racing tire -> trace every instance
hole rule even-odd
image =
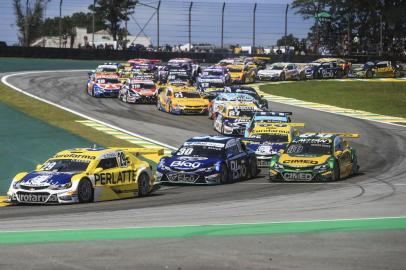
[[[335,76],[337,79],[341,79],[343,76],[343,72],[340,70],[336,72]]]
[[[80,203],[89,203],[93,201],[94,195],[94,191],[92,185],[92,184],[89,179],[84,179],[80,181],[78,185],[77,190],[78,199]]]
[[[228,169],[226,165],[222,163],[220,171],[220,175],[219,184],[225,184],[229,182]]]
[[[247,172],[247,179],[251,179],[256,177],[258,173],[257,159],[256,158],[252,158],[249,164],[249,168]]]
[[[340,170],[339,163],[336,161],[334,164],[334,171],[333,169],[331,180],[334,181],[339,181],[340,179]]]
[[[282,72],[280,76],[280,81],[285,81],[286,80],[286,76],[284,72]]]
[[[138,196],[140,197],[144,197],[148,195],[150,190],[150,181],[149,176],[145,173],[141,173],[141,174],[138,178]]]
[[[93,98],[95,96],[94,92],[94,88],[92,88],[91,95]]]
[[[359,167],[357,159],[357,157],[355,157],[353,158],[352,167],[351,174],[352,176],[357,175],[359,171]]]
[[[373,77],[373,72],[371,70],[367,70],[366,73],[366,78],[368,78],[368,79]]]
[[[304,72],[303,71],[299,73],[299,80],[306,80],[306,77]]]

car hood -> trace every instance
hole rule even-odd
[[[202,168],[209,167],[214,165],[220,161],[219,158],[196,157],[188,156],[173,156],[171,157],[167,157],[165,160],[165,165],[171,168],[171,169],[180,170],[190,171],[191,170],[196,170]]]
[[[22,185],[32,187],[47,187],[53,185],[61,185],[69,183],[74,173],[51,172],[39,171],[40,172],[34,171],[24,176],[20,182],[18,182]]]
[[[222,81],[224,77],[223,75],[206,75],[208,76],[203,76],[199,77],[199,81],[202,82],[209,82],[218,81]]]
[[[257,72],[259,73],[258,74],[274,75],[280,75],[282,72],[282,70],[261,70]]]
[[[106,89],[116,89],[121,88],[122,84],[116,83],[118,84],[98,84],[96,83],[95,85],[101,88]]]
[[[208,106],[208,101],[207,99],[199,98],[174,98],[172,101],[173,104],[178,104],[186,106]]]
[[[247,146],[247,148],[253,151],[257,155],[265,156],[278,154],[278,151],[286,148],[287,144],[283,143],[275,143],[259,144],[255,144],[249,143]]]
[[[280,158],[279,159],[279,163],[292,167],[306,167],[319,165],[327,162],[327,161],[330,157],[330,155],[314,156],[291,156],[287,154],[282,154]]]

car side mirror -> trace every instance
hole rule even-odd
[[[338,157],[342,155],[344,153],[341,151],[336,151],[335,153],[336,157]]]
[[[36,166],[36,170],[38,170],[43,166],[39,164],[37,165]]]
[[[103,171],[103,168],[99,167],[94,170],[94,174],[97,174]]]
[[[286,151],[283,149],[281,149],[277,152],[281,155]]]

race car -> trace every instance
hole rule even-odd
[[[87,89],[86,89],[88,94],[94,97],[117,97],[122,86],[122,84],[119,80],[119,76],[114,73],[95,73],[90,78],[87,83]]]
[[[23,172],[16,175],[12,181],[7,194],[9,203],[50,204],[83,203],[130,198],[140,196],[145,196],[160,187],[155,181],[150,164],[135,157],[140,154],[154,154],[163,155],[163,149],[131,148],[78,148],[61,151],[50,158],[42,165],[38,165],[35,171],[29,173]]]
[[[396,78],[401,77],[406,75],[406,68],[398,63],[390,61],[382,61],[376,63],[372,62],[368,62],[363,65],[359,67],[352,69],[348,75],[349,77],[362,78],[372,78],[387,77]]]
[[[269,181],[275,181],[279,180],[288,181],[326,181],[330,180],[335,181],[357,174],[359,169],[356,150],[350,147],[348,142],[344,138],[358,138],[360,134],[344,133],[306,133],[292,139],[285,151],[281,150],[279,155],[275,155],[272,159],[270,165],[270,170]]]
[[[132,78],[135,76],[135,71],[134,71],[132,66],[128,63],[125,63],[121,65],[119,69],[119,80],[121,83],[125,83],[127,79]]]
[[[203,71],[197,78],[197,86],[199,90],[203,92],[207,90],[209,92],[211,87],[216,89],[222,87],[230,83],[230,76],[228,72],[227,68],[220,66],[212,66],[203,70]]]
[[[124,84],[119,93],[118,98],[124,102],[129,103],[151,103],[156,104],[156,95],[157,89],[155,83],[151,80],[127,79],[126,83]]]
[[[277,81],[294,80],[298,80],[300,79],[299,75],[299,71],[296,65],[292,63],[273,63],[269,68],[261,70],[259,70],[257,74],[257,78],[260,80],[273,80]]]
[[[129,59],[127,62],[131,64],[157,64],[161,62],[161,60],[157,59],[147,59],[141,58],[138,58],[134,59]]]
[[[265,110],[269,109],[268,102],[268,100],[263,98],[263,96],[258,94],[256,90],[254,88],[246,86],[238,85],[234,85],[232,86],[228,86],[224,87],[224,92],[227,93],[241,93],[250,95],[255,98],[256,102],[261,109]]]
[[[251,102],[255,103],[256,102],[255,98],[250,95],[242,93],[227,93],[223,92],[223,93],[219,95],[215,98],[209,102],[208,110],[209,118],[213,119],[216,118],[217,114],[219,110],[220,109],[225,106],[226,103],[233,102],[240,102],[242,103],[247,102]]]
[[[89,72],[88,73],[89,78],[96,73],[106,73],[104,74],[110,73],[115,74],[119,74],[119,64],[115,63],[105,63],[101,65],[98,65],[96,69]]]
[[[218,112],[214,121],[214,129],[218,132],[224,135],[243,135],[245,131],[247,123],[249,123],[251,119],[255,112],[262,111],[257,105],[256,103],[250,102],[244,102],[246,103],[238,102],[229,102],[218,108]]]
[[[337,62],[324,62],[320,63],[312,63],[303,70],[304,74],[301,75],[302,78],[307,79],[319,79],[338,78],[342,78],[345,74],[342,68],[338,64]]]
[[[199,92],[196,91],[194,87],[183,87],[179,88],[167,87],[158,90],[157,99],[157,106],[158,110],[169,113],[174,114],[206,114],[208,106],[208,100],[202,97]]]
[[[343,71],[345,75],[347,75],[352,66],[351,62],[348,61],[344,59],[340,58],[321,58],[314,61],[315,63],[332,62],[337,62],[337,64]]]
[[[255,82],[256,72],[257,72],[256,68],[243,64],[231,64],[233,65],[228,65],[227,68],[230,74],[230,82],[233,83],[238,83],[242,84]]]
[[[293,137],[299,135],[298,130],[294,127],[304,127],[304,123],[271,123],[267,121],[256,121],[254,125],[250,130],[248,134],[247,138],[244,138],[247,148],[255,152],[258,160],[258,167],[264,167],[269,168],[270,162],[273,156],[277,154],[281,149],[285,149],[288,143],[290,143]]]
[[[161,183],[205,184],[222,184],[234,182],[234,181],[256,177],[259,172],[256,158],[253,152],[245,148],[245,145],[237,138],[217,136],[202,136],[198,137],[193,137],[186,141],[172,156],[162,158],[157,167],[157,180]]]
[[[251,119],[251,120],[247,125],[246,131],[245,131],[244,135],[245,137],[249,137],[249,135],[253,128],[257,122],[278,123],[288,123],[292,122],[290,117],[292,114],[292,112],[285,112],[267,111],[263,111],[261,112],[256,112]]]
[[[201,68],[197,61],[193,60],[189,58],[173,58],[175,59],[171,59],[168,61],[168,65],[173,66],[182,66],[190,68],[193,81],[196,78],[199,73],[201,73]]]

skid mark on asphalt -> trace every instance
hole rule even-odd
[[[155,144],[142,138],[135,136],[133,136],[118,130],[99,123],[89,120],[79,120],[75,121],[77,122],[105,133],[120,139],[125,140],[136,145],[146,148],[164,148],[164,153],[165,155],[170,154],[172,150],[168,148],[162,147],[161,145]]]
[[[301,100],[268,94],[263,92],[259,90],[259,86],[264,85],[264,83],[258,83],[260,84],[251,85],[256,89],[263,95],[266,100],[273,102],[281,103],[294,106],[306,108],[337,114],[351,117],[366,120],[383,123],[395,125],[400,126],[406,125],[406,118],[397,117],[393,116],[382,115],[364,111],[344,108],[329,105],[310,102],[305,101]],[[394,80],[399,80],[405,82],[405,81],[402,77],[402,80],[398,79],[391,79]]]

